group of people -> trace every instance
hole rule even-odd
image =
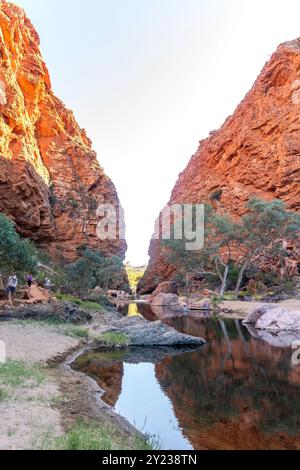
[[[8,298],[11,305],[12,305],[12,300],[13,296],[16,292],[18,284],[18,278],[16,273],[12,273],[9,277],[7,281],[6,288],[6,290],[8,294]],[[30,274],[26,276],[26,282],[29,288],[30,288],[35,281],[32,275],[33,274]],[[53,286],[51,282],[50,279],[46,278],[42,286],[50,291]],[[4,289],[3,278],[2,280],[2,276],[0,273],[0,287]]]

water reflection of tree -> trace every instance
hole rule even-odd
[[[252,411],[252,419],[256,420],[253,424],[266,433],[284,432],[294,436],[299,433],[300,411],[299,385],[289,382],[290,367],[289,362],[289,351],[277,350],[252,339],[241,326],[234,322],[226,322],[222,325],[216,321],[210,321],[201,327],[209,343],[202,351],[168,359],[157,365],[157,377],[163,389],[173,402],[175,410],[179,410],[191,422],[199,421],[208,425],[225,420],[233,420],[241,414],[242,410],[246,408]],[[230,361],[224,361],[224,352],[228,357]]]

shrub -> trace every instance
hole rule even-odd
[[[130,340],[127,335],[120,333],[108,332],[100,335],[95,338],[100,345],[100,346],[110,348],[124,348],[130,345]]]
[[[89,330],[86,328],[76,326],[72,326],[70,327],[66,327],[64,330],[64,331],[66,335],[74,338],[85,338],[85,339],[89,338],[90,334],[89,335]]]
[[[95,302],[89,301],[84,301],[79,298],[76,297],[71,295],[57,293],[56,296],[57,299],[63,301],[67,301],[72,302],[81,307],[84,309],[86,309],[94,311],[102,311],[102,306]]]
[[[37,251],[32,242],[26,239],[22,239],[17,233],[12,222],[4,215],[0,213],[0,264],[1,274],[13,271],[23,273],[29,272],[36,273],[38,262]]]

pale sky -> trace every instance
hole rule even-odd
[[[86,129],[104,169],[116,185],[126,216],[128,250],[127,259],[136,266],[147,262],[147,252],[156,217],[168,200],[179,173],[184,169],[197,148],[199,140],[206,137],[210,131],[218,128],[246,94],[266,61],[280,43],[300,36],[300,0],[33,0],[17,0],[16,3],[24,7],[41,37],[41,49],[50,72],[54,91],[74,113],[80,125]]]

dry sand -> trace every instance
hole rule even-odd
[[[16,324],[8,322],[6,323],[0,323],[0,341],[4,342],[6,346],[7,360],[22,361],[37,363],[45,363],[57,356],[61,355],[78,346],[79,341],[73,338],[66,336],[56,328],[38,324]]]
[[[0,389],[9,397],[0,404],[0,450],[31,449],[40,442],[48,432],[58,435],[62,435],[61,417],[59,413],[53,409],[53,403],[61,398],[59,388],[49,370],[43,369],[43,365],[49,360],[66,353],[79,345],[78,340],[66,336],[55,328],[39,325],[25,325],[9,323],[0,323],[0,341],[4,342],[8,361],[22,361],[29,365],[33,364],[41,366],[44,379],[41,384],[34,380],[28,380],[20,386],[3,385],[0,378]]]

